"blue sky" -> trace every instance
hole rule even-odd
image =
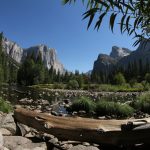
[[[132,37],[127,36],[126,34],[122,35],[119,30],[119,26],[116,26],[114,33],[110,32],[107,17],[104,23],[103,21],[102,27],[98,32],[91,27],[89,30],[86,29],[87,25],[87,20],[82,20],[82,15],[85,11],[85,9],[81,3],[79,2],[74,5],[69,5],[63,6],[60,0],[0,0],[1,3],[0,8],[0,31],[3,31],[6,37],[18,43],[21,47],[26,48],[34,45],[41,44],[45,44],[52,48],[56,48],[59,60],[64,64],[65,68],[71,71],[78,70],[81,72],[85,72],[92,69],[94,61],[97,59],[99,53],[104,53],[109,54],[111,50],[112,46],[116,45],[120,47],[125,47],[133,50],[136,48],[132,46],[133,42]]]

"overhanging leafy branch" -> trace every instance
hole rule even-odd
[[[109,23],[110,28],[113,32],[116,21],[117,20],[119,20],[120,29],[121,33],[127,32],[127,34],[132,35],[136,38],[134,45],[135,46],[140,43],[143,39],[150,39],[150,0],[102,0],[81,0],[83,4],[86,8],[87,10],[83,15],[83,19],[85,19],[89,18],[89,19],[87,27],[88,29],[91,25],[95,16],[98,16],[95,23],[95,29],[99,30],[103,21],[106,16],[110,16]],[[65,4],[69,3],[70,4],[77,2],[77,0],[63,0],[64,5]],[[115,18],[119,17],[118,18],[118,19]]]

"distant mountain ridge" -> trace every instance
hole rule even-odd
[[[96,72],[108,74],[109,72],[113,70],[117,63],[123,58],[130,55],[131,54],[131,50],[130,50],[126,48],[120,48],[116,46],[113,46],[110,55],[103,54],[99,54],[98,58],[97,59],[94,63],[93,70],[93,72]]]
[[[105,78],[106,78],[111,75],[112,78],[113,76],[113,74],[118,71],[120,70],[126,73],[127,74],[132,73],[128,76],[131,76],[132,79],[132,75],[135,74],[139,75],[142,77],[146,72],[150,72],[150,40],[148,41],[142,41],[139,46],[135,51],[132,51],[126,48],[120,48],[116,46],[113,46],[112,48],[112,52],[111,50],[110,55],[103,54],[99,54],[99,55],[96,61],[94,62],[92,74],[96,74],[102,78],[104,78],[101,76],[105,76]],[[133,71],[135,70],[136,72]]]
[[[5,37],[2,38],[2,42],[3,52],[4,50],[6,54],[15,61],[20,64],[24,61],[28,54],[34,53],[36,59],[37,55],[38,57],[39,52],[41,53],[42,59],[43,62],[45,67],[49,69],[52,67],[56,70],[56,72],[60,71],[60,74],[63,74],[65,71],[63,64],[61,63],[60,62],[57,58],[56,50],[51,48],[49,48],[45,45],[39,45],[35,46],[25,49],[21,48],[18,44],[10,40],[9,40]]]

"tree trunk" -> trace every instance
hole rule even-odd
[[[44,113],[39,113],[32,111],[26,110],[22,108],[17,108],[14,112],[14,117],[16,121],[24,124],[43,132],[51,134],[55,136],[60,139],[67,140],[83,141],[100,144],[100,143],[107,144],[112,144],[116,145],[121,144],[137,144],[145,142],[149,142],[150,136],[150,118],[131,120],[101,120],[84,118],[76,117],[62,117],[54,116]]]

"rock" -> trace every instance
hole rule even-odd
[[[54,136],[50,134],[44,133],[43,136],[44,140],[47,140],[45,141],[56,138]]]
[[[86,150],[100,150],[96,147],[92,146],[88,146],[87,148],[86,146]]]
[[[80,115],[85,115],[86,113],[86,111],[82,110],[81,110],[77,113]]]
[[[4,136],[4,146],[10,149],[13,149],[17,147],[17,146],[24,145],[24,146],[30,143],[32,143],[32,141],[26,138],[19,136]]]
[[[65,144],[61,146],[63,150],[64,149],[66,150],[72,148],[74,146],[71,144]]]
[[[0,128],[0,131],[3,136],[9,136],[13,134],[8,130],[4,128]]]
[[[56,138],[52,138],[54,139],[49,140],[49,142],[55,145],[57,142],[58,144],[58,139]]]
[[[58,116],[58,113],[54,111],[51,111],[51,114],[55,116]]]
[[[106,118],[105,116],[101,116],[97,118],[101,120],[107,119]]]
[[[114,46],[113,45],[112,50],[110,54],[111,57],[117,59],[121,59],[123,57],[130,55],[131,51],[129,49],[125,48],[120,48],[116,46]]]
[[[86,150],[86,146],[80,145],[76,145],[78,146],[75,146],[69,149],[70,150]]]
[[[0,146],[3,146],[4,142],[3,140],[3,136],[1,132],[0,133]]]
[[[100,150],[96,147],[92,146],[87,146],[87,147],[82,145],[79,145],[75,146],[69,149],[70,150]]]
[[[29,149],[34,150],[32,149],[36,150],[37,149],[42,150],[46,150],[47,148],[46,144],[45,142],[37,143],[32,143],[32,141],[24,137],[18,136],[4,136],[4,147],[6,147],[12,150],[22,150],[27,149],[31,150]],[[40,148],[42,149],[39,149]]]
[[[16,132],[16,125],[14,121],[14,118],[12,116],[14,115],[11,113],[9,114],[8,114],[3,118],[1,128],[4,128],[10,131],[13,136]]]
[[[87,142],[83,142],[82,145],[87,146],[89,146],[91,144]]]

